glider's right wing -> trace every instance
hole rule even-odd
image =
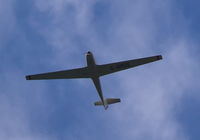
[[[114,63],[101,65],[98,65],[98,71],[100,75],[101,76],[109,74],[123,70],[127,69],[141,65],[149,63],[163,59],[162,58],[162,56],[161,55],[155,56],[143,58],[131,60]]]
[[[89,78],[89,75],[88,68],[86,67],[82,68],[78,68],[78,69],[67,70],[61,71],[51,72],[39,74],[31,75],[26,76],[26,80],[40,80],[55,79],[64,79],[79,78]]]

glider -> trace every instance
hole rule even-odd
[[[104,106],[105,109],[109,108],[108,107],[108,105],[120,102],[120,99],[118,98],[110,98],[104,99],[102,91],[99,77],[102,76],[116,72],[124,70],[138,66],[156,61],[161,60],[162,58],[162,56],[160,55],[143,58],[136,59],[118,62],[114,63],[99,65],[96,64],[95,61],[93,54],[89,51],[86,54],[87,65],[86,67],[68,70],[59,71],[53,72],[44,73],[32,75],[28,75],[26,76],[26,80],[41,80],[58,79],[62,79],[81,78],[91,78],[95,86],[100,98],[100,101],[95,102],[94,105],[97,106]]]

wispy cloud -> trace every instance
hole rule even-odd
[[[13,11],[13,4],[10,0],[6,1],[1,0],[0,3],[1,3],[0,8],[0,15],[1,19],[0,22],[1,20],[0,32],[1,30],[0,35],[0,39],[1,37],[0,44],[0,48],[1,48],[7,43],[6,41],[12,38],[11,34],[12,32],[15,28],[15,17]]]
[[[50,134],[48,130],[35,131],[33,122],[34,116],[32,112],[38,110],[44,119],[50,119],[56,111],[57,107],[48,95],[52,95],[48,89],[53,90],[57,89],[66,92],[63,88],[50,86],[42,82],[33,85],[24,81],[19,78],[24,76],[25,70],[18,67],[8,65],[12,70],[0,69],[4,76],[0,81],[1,85],[6,85],[1,90],[1,123],[0,129],[2,133],[0,135],[1,139],[43,139],[66,138],[89,139],[97,137],[102,138],[102,137],[118,139],[167,139],[188,139],[187,134],[176,117],[182,97],[186,95],[185,90],[198,87],[199,80],[195,76],[199,68],[195,64],[195,59],[193,56],[193,50],[189,47],[195,45],[187,34],[187,23],[178,9],[174,5],[173,1],[164,2],[160,0],[149,1],[145,0],[141,1],[101,1],[61,0],[46,2],[39,0],[35,0],[33,9],[35,14],[30,14],[28,19],[31,28],[44,39],[52,53],[48,64],[62,68],[68,68],[82,66],[84,62],[80,55],[88,50],[93,51],[98,63],[105,63],[159,54],[163,55],[163,60],[155,63],[143,66],[111,76],[103,77],[102,80],[103,89],[106,97],[121,97],[122,103],[115,106],[111,106],[109,110],[105,112],[98,111],[94,112],[85,112],[81,110],[81,116],[72,111],[68,114],[72,118],[71,123],[77,122],[78,125],[61,126],[63,134],[58,135]],[[3,33],[6,26],[12,31],[18,27],[13,24],[9,25],[9,22],[15,23],[14,8],[11,1],[6,2],[0,1],[4,8],[0,9],[0,15],[6,12],[7,16],[0,28]],[[62,102],[62,98],[67,96],[57,93],[57,100]],[[88,99],[90,95],[82,96],[76,100],[81,102],[80,98]],[[80,86],[88,88],[84,80]],[[58,106],[64,108],[63,106],[57,103]],[[78,106],[73,109],[78,111]],[[32,103],[31,99],[38,104]],[[65,100],[72,102],[69,98]],[[26,96],[28,91],[30,96]],[[68,116],[67,115],[60,113],[64,116]],[[6,37],[5,40],[10,41]],[[30,106],[26,105],[30,102]]]

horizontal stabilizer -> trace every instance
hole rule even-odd
[[[108,105],[111,104],[117,103],[121,101],[119,98],[108,98],[107,100],[106,98],[104,102],[108,104]],[[96,106],[103,105],[103,102],[102,101],[98,101],[94,103],[95,105]]]
[[[117,103],[121,101],[119,98],[108,98],[107,100],[106,98],[107,104],[112,104]]]

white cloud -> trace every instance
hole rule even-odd
[[[119,120],[123,126],[124,121],[129,123],[129,129],[138,133],[136,134],[133,133],[133,137],[142,138],[145,136],[149,139],[187,139],[187,135],[185,134],[184,130],[177,120],[176,116],[179,109],[179,105],[181,102],[182,97],[187,93],[183,92],[187,89],[196,87],[192,81],[198,80],[195,78],[194,61],[190,56],[187,49],[188,44],[184,41],[178,39],[178,42],[174,42],[166,45],[174,45],[168,52],[164,54],[165,58],[161,61],[148,66],[145,66],[137,69],[135,73],[132,71],[128,72],[128,75],[123,74],[118,80],[122,81],[119,84],[124,88],[123,93],[123,97],[125,104],[121,109],[120,113],[118,113]],[[119,112],[117,108],[115,112]],[[124,116],[129,116],[128,119]]]
[[[50,17],[48,24],[43,25],[33,17],[30,24],[44,37],[54,52],[53,64],[62,67],[67,63],[71,62],[70,66],[82,65],[83,62],[80,54],[88,50],[92,50],[99,61],[102,63],[152,55],[161,53],[164,57],[164,60],[148,65],[139,67],[132,70],[116,74],[110,82],[114,79],[116,85],[110,84],[108,89],[104,89],[106,97],[113,96],[120,96],[123,102],[115,108],[114,104],[107,113],[111,115],[109,119],[112,119],[112,126],[116,129],[109,130],[116,134],[118,139],[182,139],[187,139],[187,135],[181,125],[176,119],[177,106],[180,102],[186,88],[198,87],[190,81],[198,80],[195,76],[197,68],[189,46],[191,45],[190,38],[187,37],[187,28],[184,28],[185,32],[180,31],[184,26],[185,22],[180,13],[174,13],[176,10],[171,1],[165,2],[159,0],[127,1],[114,1],[109,3],[109,16],[110,23],[105,28],[100,25],[99,30],[95,28],[93,19],[96,15],[94,13],[94,6],[98,1],[86,0],[88,1],[76,0],[60,0],[45,2],[47,1],[36,0],[35,5],[38,11]],[[5,139],[48,139],[51,137],[47,135],[34,134],[31,130],[27,108],[18,105],[15,112],[8,96],[0,98],[5,102],[1,102],[1,114],[5,114],[1,118],[1,130],[0,138]],[[18,89],[15,84],[17,80],[10,84],[14,89]],[[82,136],[86,139],[94,136],[86,136],[82,133],[78,137]],[[1,11],[6,11],[12,15],[12,8],[9,12],[5,9]],[[38,90],[45,90],[46,87],[42,86]],[[23,84],[18,83],[17,86],[23,88]],[[116,92],[108,94],[106,90]],[[85,132],[93,128],[90,128],[85,128]],[[177,23],[183,23],[180,27]],[[103,39],[103,33],[107,36]],[[8,90],[6,93],[12,92],[12,90]],[[73,137],[68,134],[65,137]],[[7,20],[4,20],[6,27]],[[69,61],[73,57],[73,62]],[[109,124],[109,120],[104,119]],[[6,3],[0,0],[0,3]],[[45,106],[46,103],[40,103]]]

